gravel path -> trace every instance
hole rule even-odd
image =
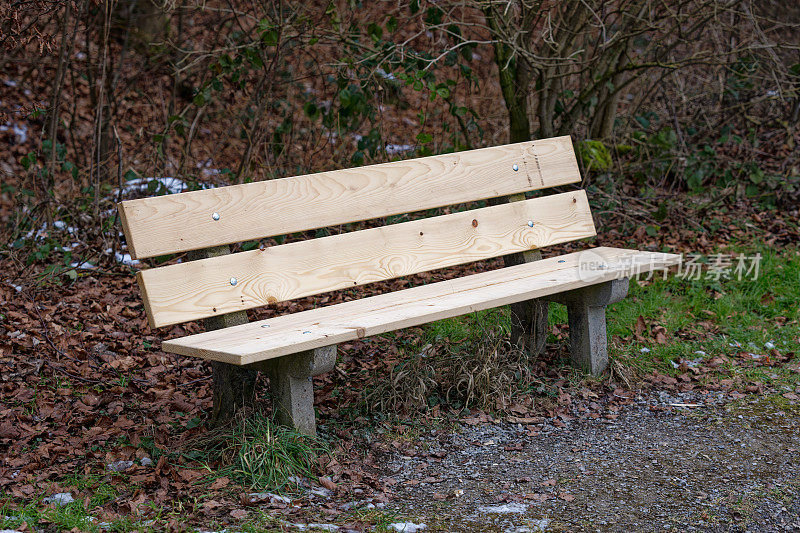
[[[388,466],[397,496],[386,508],[427,525],[427,531],[500,531],[504,532],[549,531],[800,531],[800,407],[780,397],[746,399],[728,403],[717,393],[670,396],[663,392],[647,398],[640,397],[614,420],[572,420],[561,429],[545,423],[534,436],[521,426],[507,423],[472,426],[454,434],[430,432],[419,439],[425,443],[413,457],[396,454]],[[680,407],[673,404],[701,404],[695,407]]]

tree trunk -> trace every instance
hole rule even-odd
[[[530,125],[527,106],[530,89],[530,71],[519,56],[513,62],[508,59],[509,50],[507,46],[498,40],[495,44],[495,61],[498,67],[502,92],[509,116],[510,143],[530,141]],[[535,299],[511,305],[511,341],[525,350],[532,356],[538,356],[544,352],[546,343],[548,312],[548,302]],[[541,253],[536,250],[529,252],[512,254],[504,256],[504,263],[506,267],[541,259]],[[509,197],[490,200],[490,204],[495,205],[507,202],[525,200],[524,194],[517,194]],[[497,26],[490,8],[485,11],[490,28]]]
[[[213,397],[213,406],[209,421],[210,426],[218,426],[230,420],[243,407],[253,405],[257,372],[240,366],[214,361],[212,365]],[[247,323],[248,319],[245,311],[239,311],[209,318],[204,320],[205,329],[210,331]],[[194,260],[230,254],[230,249],[228,245],[216,247],[190,252],[190,259]]]

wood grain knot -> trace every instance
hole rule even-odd
[[[475,219],[473,219],[472,222],[472,227],[476,228],[478,225],[478,221]]]
[[[361,327],[360,327],[356,329],[356,331],[357,337],[360,339],[365,337],[366,333],[365,328]]]

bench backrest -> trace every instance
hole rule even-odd
[[[578,182],[580,174],[569,136],[349,169],[121,202],[118,207],[131,256],[141,258],[178,253],[520,193]],[[226,255],[143,270],[137,275],[151,327],[159,327],[272,304],[277,302],[542,247],[596,235],[585,191],[575,191],[526,200]]]

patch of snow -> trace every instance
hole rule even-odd
[[[0,126],[0,132],[4,132],[11,131],[15,135],[17,144],[22,144],[26,142],[28,138],[28,128],[26,124],[20,124],[10,122]]]
[[[48,225],[46,221],[39,230],[30,230],[25,237],[27,239],[34,238],[38,240],[42,239],[48,232]],[[60,231],[65,231],[70,234],[74,234],[77,230],[76,228],[68,225],[64,222],[59,220],[53,222],[52,229]]]
[[[69,264],[73,268],[88,270],[91,270],[97,268],[96,266],[89,262],[73,262]]]
[[[74,233],[72,232],[76,231],[75,228],[69,227],[65,222],[58,220],[57,220],[53,222],[53,226],[57,229],[61,230],[65,230],[65,229],[70,233]]]
[[[12,288],[14,288],[16,292],[22,292],[23,288],[21,285],[9,284]]]
[[[683,359],[680,363],[676,363],[675,361],[672,362],[673,368],[678,369],[681,365],[681,364],[685,363],[688,368],[696,368],[700,365],[701,361],[697,360],[691,361]],[[705,355],[704,352],[703,355]]]
[[[200,169],[202,174],[207,177],[215,176],[219,175],[223,172],[216,168],[212,168],[213,164],[213,160],[210,158],[204,161],[198,162],[196,166]]]
[[[528,506],[521,503],[514,502],[506,504],[489,506],[482,506],[478,508],[479,512],[486,513],[506,514],[513,513],[521,513],[525,512]]]
[[[707,355],[706,352],[705,352],[701,350],[696,350],[698,351],[692,352],[696,355],[704,356]]]
[[[319,488],[314,488],[309,491],[310,494],[318,496],[324,498],[328,498],[330,497],[332,493],[330,490],[323,487],[317,487]]]
[[[385,148],[387,154],[392,155],[400,154],[409,152],[415,150],[413,145],[404,144],[400,145],[396,144],[387,144]]]
[[[771,341],[769,341],[765,343],[764,347],[769,350],[771,350],[775,348],[775,344]]]
[[[187,190],[190,186],[184,181],[175,177],[145,177],[129,180],[121,190],[117,189],[113,191],[114,195],[119,194],[123,196],[136,192],[143,193],[149,192],[150,183],[154,182],[158,182],[157,190],[165,190],[170,194],[175,194],[183,192]],[[201,189],[213,188],[212,184],[198,183]]]
[[[341,510],[345,511],[356,508],[364,506],[370,500],[359,500],[357,501],[347,502],[339,506]]]
[[[130,254],[126,253],[115,252],[115,257],[116,261],[125,265],[130,266],[137,266],[141,264],[140,260],[133,259]]]
[[[309,530],[337,531],[341,528],[337,525],[331,524],[311,523],[305,524],[299,523],[283,522],[283,524],[287,526],[296,528],[302,531]]]
[[[182,192],[186,190],[188,186],[184,181],[178,178],[170,177],[146,177],[142,178],[138,178],[128,181],[121,191],[122,196],[134,192],[148,192],[150,183],[154,181],[159,183],[161,187],[167,190],[170,194],[174,194]]]
[[[148,457],[142,457],[140,460],[140,464],[144,467],[148,467],[153,465],[153,460]]]
[[[392,80],[397,80],[396,76],[392,73],[388,73],[384,70],[380,68],[376,69],[377,74],[385,79]]]
[[[741,347],[741,345],[738,341],[734,341],[729,343],[729,346],[733,348],[737,348]]]
[[[402,533],[416,533],[417,531],[421,531],[428,528],[426,524],[418,524],[411,522],[399,522],[389,524],[388,528],[396,531]]]
[[[53,503],[58,506],[61,506],[69,504],[75,501],[71,493],[68,492],[64,493],[58,493],[51,496],[43,499],[43,502],[48,503]]]
[[[649,353],[650,351],[651,350],[645,347],[644,347],[640,349],[641,354],[642,353]]]
[[[123,472],[133,467],[134,463],[133,461],[125,460],[113,462],[107,465],[107,470],[115,472]]]
[[[291,503],[291,498],[284,496],[272,493],[266,492],[260,493],[252,493],[248,495],[250,503],[255,503],[268,500],[272,503],[283,503],[287,504]]]
[[[4,80],[4,84],[7,86],[11,87],[15,87],[18,85],[16,81],[15,80],[7,79],[8,80]]]

